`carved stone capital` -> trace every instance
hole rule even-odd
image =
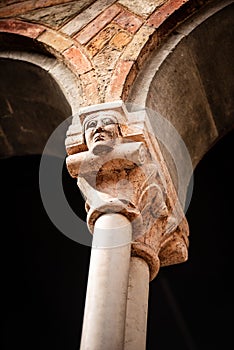
[[[153,134],[145,111],[128,112],[122,101],[117,101],[79,109],[79,115],[73,117],[73,121],[67,132],[66,147],[68,155],[67,160],[67,167],[70,174],[77,179],[78,185],[86,200],[87,222],[90,231],[93,232],[95,222],[101,214],[111,212],[117,212],[123,214],[131,221],[133,230],[132,255],[141,257],[146,260],[150,268],[151,280],[155,277],[160,266],[173,264],[185,261],[187,257],[188,235],[188,226],[160,150],[158,143]]]

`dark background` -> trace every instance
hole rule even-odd
[[[3,322],[2,349],[7,350],[19,349],[50,350],[74,350],[79,349],[89,262],[90,248],[76,243],[63,235],[53,226],[44,209],[41,201],[38,183],[38,172],[40,160],[39,156],[15,157],[1,160],[1,268],[1,315]],[[191,203],[186,215],[190,226],[190,239],[189,258],[186,263],[162,268],[155,280],[150,283],[149,308],[147,340],[147,350],[169,350],[173,348],[183,350],[222,349],[229,350],[233,349],[233,291],[232,287],[233,227],[233,197],[234,163],[233,159],[234,141],[233,131],[215,145],[197,166],[194,176],[194,189]],[[64,187],[66,195],[71,205],[78,214],[85,219],[84,205],[75,183],[64,169]]]

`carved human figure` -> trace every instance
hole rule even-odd
[[[83,137],[88,150],[82,161],[78,178],[78,185],[86,200],[86,209],[88,213],[88,218],[89,226],[93,226],[96,219],[102,212],[119,212],[128,217],[131,222],[134,222],[134,237],[149,231],[156,219],[167,215],[167,208],[165,202],[165,195],[156,163],[152,161],[150,154],[147,151],[143,142],[133,141],[123,136],[123,132],[125,125],[123,119],[119,113],[115,111],[100,111],[91,114],[85,118],[83,125]],[[149,210],[151,203],[153,209]]]
[[[86,119],[84,123],[83,128],[84,140],[87,146],[90,151],[94,151],[96,154],[98,149],[99,153],[105,147],[105,150],[107,145],[110,147],[116,143],[116,139],[120,138],[122,136],[120,126],[117,118],[113,115],[103,112],[105,113],[98,113],[92,114],[88,117]],[[103,146],[104,142],[106,146]]]
[[[90,232],[93,232],[97,218],[105,213],[119,213],[127,217],[132,224],[133,232],[133,242],[132,249],[133,255],[142,257],[148,262],[151,272],[151,279],[156,276],[159,266],[159,252],[163,264],[167,265],[173,261],[184,261],[185,252],[179,251],[175,258],[171,253],[171,244],[178,244],[177,236],[172,235],[169,241],[169,235],[175,232],[182,235],[181,231],[178,227],[177,219],[172,216],[173,202],[169,200],[167,182],[157,157],[152,155],[157,154],[158,145],[149,147],[155,143],[148,137],[146,124],[143,131],[141,122],[138,131],[135,117],[130,121],[127,112],[119,109],[106,109],[79,115],[82,126],[82,141],[79,133],[78,146],[82,145],[76,154],[71,154],[67,159],[67,166],[72,176],[77,178],[78,186],[83,194],[86,202],[87,222]],[[179,245],[184,249],[184,244],[179,236]],[[73,142],[75,147],[76,138]],[[164,250],[161,255],[162,246]]]

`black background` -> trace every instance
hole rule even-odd
[[[79,349],[89,262],[90,248],[79,244],[66,237],[55,228],[46,214],[41,201],[38,182],[38,172],[40,160],[39,156],[16,157],[1,160],[1,268],[1,315],[3,322],[2,349],[7,350],[20,349],[49,350],[72,350]],[[233,349],[233,292],[232,288],[233,230],[234,209],[233,200],[234,163],[233,158],[234,142],[233,131],[217,143],[198,165],[194,174],[194,189],[191,203],[186,215],[190,226],[190,237],[189,258],[186,263],[162,268],[155,280],[150,283],[149,308],[147,340],[147,350],[168,350],[172,348],[183,350],[222,349],[229,350]],[[74,181],[64,169],[64,187],[66,195],[71,205],[78,214],[85,219],[84,204]]]

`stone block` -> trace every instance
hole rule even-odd
[[[80,49],[73,45],[73,46],[64,51],[63,56],[68,60],[67,62],[72,68],[74,70],[79,74],[82,74],[87,72],[92,69],[92,66],[88,58],[82,53]]]
[[[100,90],[100,95],[102,99],[103,100],[104,100],[105,92],[110,83],[111,76],[117,62],[120,56],[121,52],[107,45],[107,46],[103,48],[101,52],[94,56],[93,62],[95,67],[95,70],[97,74],[97,78],[99,82]]]
[[[124,29],[128,31],[132,34],[133,34],[139,29],[143,22],[142,19],[131,13],[128,11],[124,10],[112,21],[117,24]]]
[[[110,84],[107,89],[106,97],[106,101],[110,101],[114,100],[119,99],[122,97],[123,88],[127,77],[134,64],[134,62],[132,61],[128,61],[120,59],[118,62],[111,80]]]
[[[56,32],[50,31],[51,30],[47,30],[41,34],[38,38],[37,40],[51,47],[55,50],[59,52],[61,52],[67,49],[73,45],[73,41],[72,40],[65,37]]]
[[[96,104],[100,103],[99,88],[99,86],[97,78],[95,73],[94,70],[91,71],[81,75],[80,78],[83,90],[84,101],[83,105]]]
[[[33,10],[34,6],[34,4],[32,1],[29,1],[25,2],[21,2],[9,4],[9,3],[2,6],[1,4],[0,13],[0,17],[3,18],[12,17],[18,14],[21,14],[27,11]]]
[[[132,37],[129,33],[124,31],[120,31],[120,32],[114,35],[110,42],[110,45],[117,49],[121,51],[132,39]]]
[[[87,48],[92,57],[93,56],[99,52],[110,40],[117,32],[119,29],[120,28],[115,25],[109,25],[100,32],[88,43]]]
[[[33,6],[33,11],[27,12],[20,17],[39,23],[41,23],[53,28],[58,28],[67,22],[71,18],[72,18],[79,13],[84,9],[94,2],[94,0],[87,0],[71,1],[66,0],[61,4],[56,5],[51,4],[51,1],[37,1],[36,6],[36,10]],[[46,7],[44,8],[37,8],[39,7]]]
[[[39,25],[25,22],[18,20],[8,19],[10,20],[0,20],[0,31],[3,32],[8,32],[12,33],[29,37],[35,39],[46,29],[44,27]]]
[[[75,37],[75,39],[79,41],[81,44],[85,44],[92,38],[108,24],[109,24],[114,17],[120,12],[120,8],[115,5],[113,5],[107,9],[102,13],[94,20],[89,24],[80,32]]]
[[[171,0],[164,3],[166,4],[163,5],[152,14],[149,18],[147,22],[147,25],[152,26],[155,28],[157,28],[174,12],[179,9],[182,5],[188,1],[189,0],[179,0],[173,1],[175,0]]]
[[[154,33],[155,29],[144,25],[139,30],[134,36],[131,42],[126,48],[123,53],[122,58],[124,60],[137,60],[138,57],[141,51],[149,39],[149,37]]]
[[[117,1],[115,0],[98,0],[100,1],[96,1],[85,10],[83,11],[70,21],[61,28],[62,31],[68,35],[72,36],[75,34],[93,20],[102,12],[109,6],[110,6]]]
[[[129,10],[134,13],[144,18],[147,18],[156,8],[160,6],[166,2],[166,0],[155,0],[157,1],[143,0],[140,1],[136,0],[119,0],[118,3],[124,6]]]

